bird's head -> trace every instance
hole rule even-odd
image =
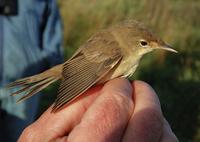
[[[177,53],[177,51],[173,49],[167,44],[165,42],[155,35],[142,24],[136,21],[132,20],[128,21],[126,21],[119,25],[118,26],[118,33],[128,46],[131,47],[132,50],[135,51],[137,50],[139,54],[143,55],[143,54],[147,53],[156,49],[161,49]]]

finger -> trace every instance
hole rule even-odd
[[[119,142],[129,119],[133,109],[132,94],[132,88],[129,82],[125,79],[115,79],[105,84],[98,97],[88,110],[84,115],[82,120],[80,124],[75,127],[69,135],[68,137],[68,141],[73,142],[79,142],[77,141],[86,142],[90,141],[95,142]]]
[[[55,138],[63,136],[70,132],[73,127],[79,123],[82,117],[82,116],[93,101],[98,95],[98,93],[101,88],[101,86],[97,86],[92,88],[82,95],[83,97],[74,103],[71,104],[65,108],[58,112],[54,113],[51,112],[52,108],[51,106],[47,111],[42,114],[38,120],[24,130],[22,134],[19,139],[19,142],[22,142],[27,141],[25,142],[32,141],[43,142],[48,141]]]
[[[52,139],[49,141],[47,142],[67,142],[67,140],[68,136],[63,136],[61,137],[57,137],[59,138]]]
[[[133,81],[132,85],[134,89],[133,96],[135,100],[135,106],[134,111],[131,117],[127,128],[124,135],[123,142],[155,142],[159,141],[160,138],[162,133],[163,123],[163,118],[160,106],[159,100],[153,89],[147,84],[141,81]]]
[[[178,142],[178,139],[177,138],[170,127],[169,123],[165,120],[167,119],[164,119],[164,121],[163,134],[160,141],[161,142]]]

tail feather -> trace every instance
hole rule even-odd
[[[11,96],[14,96],[23,92],[28,91],[29,91],[34,88],[38,86],[39,85],[47,83],[47,82],[52,80],[53,79],[51,76],[50,78],[46,78],[42,80],[42,79],[36,82],[37,83],[33,82],[29,83],[30,84],[26,83],[20,85],[22,88],[22,86],[24,87],[11,94]]]
[[[24,79],[17,80],[7,85],[6,84],[6,88],[11,88],[16,86],[25,85],[29,82],[29,79],[28,78],[24,78]]]
[[[32,96],[48,86],[54,82],[60,79],[62,74],[62,64],[60,64],[42,73],[32,76],[17,80],[7,85],[6,88],[9,88],[20,87],[20,89],[10,95],[13,96],[23,93],[25,93],[25,95],[20,98],[17,102],[20,102]]]
[[[22,89],[18,90],[10,95],[11,96],[15,96],[29,89],[30,88],[32,87],[29,85],[24,85],[24,87]]]
[[[17,101],[17,103],[21,102],[21,101],[25,100],[30,97],[37,93],[48,86],[49,85],[57,80],[58,79],[54,79],[49,81],[48,81],[42,84],[37,84],[33,86],[31,90]]]

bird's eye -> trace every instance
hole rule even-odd
[[[145,41],[143,40],[140,41],[141,46],[145,47],[146,46],[149,44]]]

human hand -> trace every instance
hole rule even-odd
[[[86,142],[90,141],[93,142],[166,142],[176,142],[178,141],[167,122],[164,118],[161,109],[158,97],[149,85],[141,81],[135,81],[131,84],[125,79],[115,79],[108,82],[103,86],[97,86],[92,88],[82,95],[79,100],[69,105],[65,108],[56,113],[51,113],[51,107],[45,112],[42,115],[38,120],[24,130],[18,141],[21,142]]]

